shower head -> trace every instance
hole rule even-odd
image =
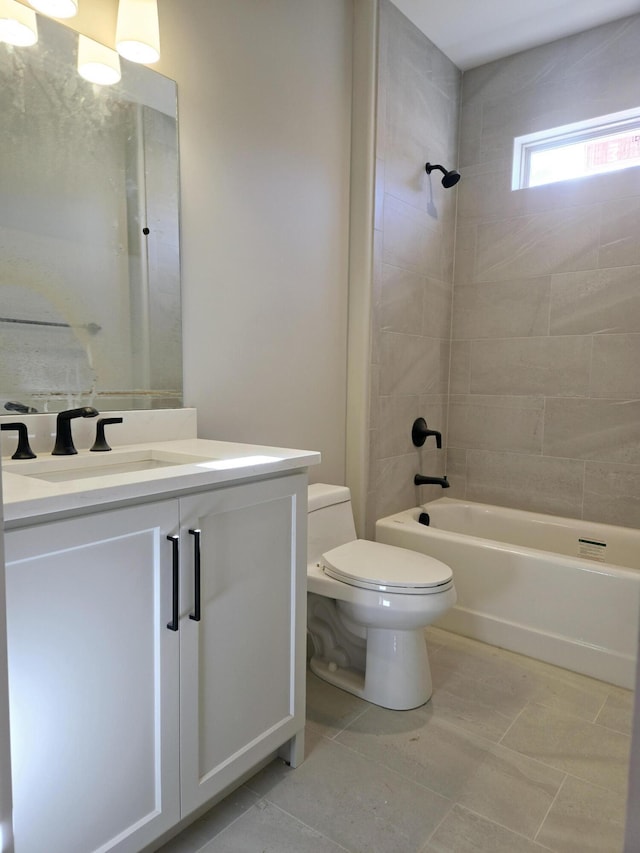
[[[442,165],[434,164],[427,162],[425,168],[427,174],[430,174],[432,170],[436,169],[442,172],[444,176],[442,182],[443,187],[448,188],[455,186],[461,178],[460,174],[455,170],[446,170]]]

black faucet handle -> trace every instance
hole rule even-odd
[[[412,428],[412,439],[414,446],[419,447],[423,446],[427,437],[432,436],[436,437],[436,444],[438,449],[441,449],[442,445],[442,437],[439,431],[429,429],[425,419],[419,416],[414,422]]]
[[[36,454],[32,450],[29,444],[28,437],[28,430],[26,424],[19,422],[13,422],[9,423],[1,423],[0,430],[7,431],[14,430],[18,432],[18,446],[11,458],[16,460],[21,459],[31,459],[36,458]]]
[[[96,436],[93,446],[89,450],[93,452],[104,452],[111,451],[112,448],[107,443],[105,435],[105,426],[109,424],[123,423],[123,417],[111,417],[107,418],[100,418],[97,423]]]

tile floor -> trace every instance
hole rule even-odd
[[[632,706],[631,692],[431,627],[427,632],[434,687],[433,699],[417,711],[397,712],[381,709],[330,686],[309,673],[307,695],[306,761],[295,771],[276,760],[161,849],[161,853],[445,853],[618,853],[622,850]]]

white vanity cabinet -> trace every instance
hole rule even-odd
[[[181,787],[183,816],[205,803],[302,730],[304,725],[306,608],[306,476],[291,476],[185,498],[180,502],[183,590],[180,625],[180,651]],[[199,541],[200,556],[200,611],[196,613],[196,556]],[[302,760],[303,737],[291,744],[291,760],[294,765]]]
[[[12,762],[16,853],[135,853],[150,844],[195,809],[222,794],[263,759],[284,746],[294,763],[301,759],[304,719],[304,634],[306,526],[306,474],[293,474],[220,487],[159,502],[136,505],[13,530],[5,534]]]

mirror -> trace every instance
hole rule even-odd
[[[151,69],[121,60],[122,80],[113,87],[89,83],[77,73],[78,34],[61,24],[38,15],[39,42],[31,48],[0,44],[0,175],[3,202],[0,208],[0,413],[6,414],[5,404],[16,402],[44,413],[90,404],[100,410],[161,408],[182,406],[182,356],[179,265],[179,203],[176,84]]]

